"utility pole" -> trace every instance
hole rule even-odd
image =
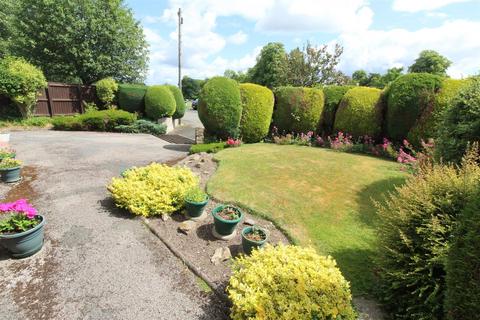
[[[178,86],[180,89],[181,90],[182,89],[181,76],[181,59],[182,55],[181,48],[182,50],[181,43],[181,26],[183,23],[183,19],[181,9],[180,7],[178,10]]]

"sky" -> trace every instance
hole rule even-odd
[[[337,43],[343,46],[344,50],[339,66],[340,70],[349,75],[355,70],[363,69],[369,72],[383,72],[392,67],[408,67],[423,49],[435,50],[450,59],[453,63],[448,72],[451,77],[458,78],[480,73],[480,0],[241,0],[126,0],[127,5],[131,8],[143,27],[146,38],[150,46],[150,63],[147,84],[177,83],[177,10],[182,7],[184,23],[182,27],[183,49],[183,74],[195,78],[202,78],[222,75],[226,68],[242,72],[255,65],[255,60],[262,47],[269,42],[282,42],[287,50],[302,46],[308,41],[314,45],[328,44],[331,49]]]

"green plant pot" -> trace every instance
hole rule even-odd
[[[233,234],[238,223],[242,220],[243,216],[243,212],[239,209],[235,207],[229,206],[227,207],[231,207],[233,208],[240,213],[240,217],[238,219],[234,220],[226,220],[218,216],[218,211],[219,212],[224,208],[228,206],[226,205],[222,205],[218,206],[212,211],[212,215],[214,219],[214,224],[215,230],[219,235],[223,236],[227,236]]]
[[[202,202],[196,202],[185,200],[185,206],[188,216],[195,218],[196,218],[201,216],[209,200],[208,195],[206,199],[206,200]]]
[[[1,178],[2,182],[9,183],[11,183],[19,181],[21,177],[21,167],[19,166],[17,167],[0,169]]]
[[[246,238],[246,234],[250,233],[252,231],[252,227],[250,225],[249,227],[245,227],[242,231],[241,236],[242,234],[242,244],[243,250],[246,254],[250,255],[253,249],[258,249],[264,246],[267,242],[268,238],[268,234],[265,229],[261,229],[265,234],[266,236],[264,240],[260,241],[253,241],[249,239]]]
[[[31,229],[24,232],[13,234],[0,234],[0,244],[15,258],[23,258],[28,257],[40,251],[43,245],[44,241],[44,232],[45,218],[42,216],[40,216],[42,220],[40,224]]]

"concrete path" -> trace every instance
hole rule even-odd
[[[203,128],[203,124],[201,122],[198,117],[198,114],[196,110],[188,109],[190,110],[187,110],[184,116],[181,121],[182,121],[182,126],[176,128],[169,134],[174,134],[179,135],[185,137],[194,141],[195,139],[195,128]]]
[[[201,290],[196,278],[136,219],[113,206],[105,186],[113,176],[118,176],[122,170],[134,165],[145,165],[152,161],[164,162],[184,156],[184,152],[154,136],[79,132],[31,131],[12,133],[11,144],[17,151],[17,157],[25,162],[25,180],[8,191],[3,185],[3,199],[27,196],[47,219],[46,242],[42,251],[33,257],[22,260],[12,260],[0,249],[0,319],[103,319],[221,319],[224,315],[216,308],[217,302]]]

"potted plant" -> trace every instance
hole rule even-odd
[[[1,179],[3,182],[10,183],[19,181],[21,178],[21,166],[22,162],[19,160],[11,158],[4,158],[4,159],[0,161],[0,169]]]
[[[243,250],[246,254],[250,254],[254,248],[258,249],[262,247],[266,244],[268,238],[268,234],[266,230],[262,228],[255,226],[248,226],[243,229],[241,234],[242,236],[242,244]]]
[[[0,148],[0,160],[2,160],[6,158],[15,158],[16,154],[15,150],[7,147],[2,147],[4,148]]]
[[[44,232],[45,218],[37,213],[37,210],[24,199],[20,199],[14,202],[0,204],[0,213],[6,214],[6,218],[0,220],[0,244],[15,258],[24,258],[33,255],[42,248],[44,240]]]
[[[230,205],[219,205],[212,211],[212,215],[214,219],[214,235],[218,238],[222,238],[230,236],[234,234],[235,228],[238,223],[242,220],[243,216],[242,211],[238,208],[234,206]]]
[[[187,191],[184,199],[185,201],[185,206],[188,216],[192,218],[197,218],[202,216],[203,211],[209,200],[208,196],[201,188],[197,186]]]

